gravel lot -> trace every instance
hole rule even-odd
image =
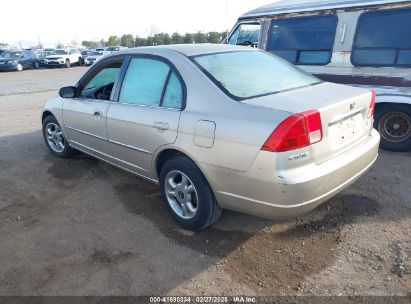
[[[197,233],[181,230],[170,218],[163,207],[158,187],[82,154],[71,160],[56,159],[48,152],[41,135],[40,115],[42,106],[48,98],[56,95],[59,87],[74,84],[86,68],[75,67],[70,69],[35,70],[31,71],[0,73],[0,295],[233,295],[238,294],[263,295],[411,295],[411,155],[392,153],[382,151],[376,165],[355,184],[310,214],[287,222],[279,223],[227,211],[215,226]]]

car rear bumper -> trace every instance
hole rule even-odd
[[[377,159],[380,136],[376,130],[372,130],[369,136],[362,142],[354,148],[335,158],[320,164],[310,163],[287,170],[279,171],[276,167],[275,153],[261,151],[256,158],[251,168],[246,172],[241,172],[199,164],[201,168],[211,183],[217,200],[223,208],[272,219],[283,219],[300,215],[312,210],[335,195],[363,175]]]

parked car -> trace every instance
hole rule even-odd
[[[377,100],[375,126],[382,136],[381,147],[388,150],[399,151],[411,151],[411,37],[408,30],[411,26],[411,1],[349,1],[343,0],[302,2],[293,0],[285,0],[256,9],[241,16],[225,43],[258,47],[275,54],[295,64],[323,80],[373,89],[377,92]]]
[[[55,50],[53,54],[45,57],[44,63],[45,62],[46,67],[51,67],[56,66],[69,68],[71,65],[76,64],[81,65],[82,63],[82,57],[81,53],[78,49],[72,48],[68,49],[59,49]]]
[[[87,59],[87,55],[88,56],[93,52],[90,50],[81,50],[82,63],[83,62],[84,64],[86,57]]]
[[[84,61],[85,65],[91,65],[98,61],[104,56],[110,54],[110,52],[104,51],[93,51],[86,57]]]
[[[310,211],[349,185],[367,171],[377,158],[380,136],[373,126],[375,95],[370,90],[324,82],[274,55],[260,50],[230,45],[192,44],[131,49],[106,56],[90,68],[74,87],[65,87],[60,90],[60,97],[49,100],[43,110],[42,119],[44,140],[53,155],[64,158],[72,156],[75,150],[79,150],[160,185],[164,203],[176,221],[184,228],[194,230],[207,227],[216,221],[224,208],[270,218],[286,218]]]
[[[113,52],[117,52],[127,49],[126,47],[118,46],[111,46],[113,47],[108,47],[104,50],[111,53]]]
[[[24,69],[29,69],[31,68],[38,69],[40,65],[35,53],[35,52],[31,51],[7,51],[3,52],[0,56],[0,71],[21,71]]]
[[[41,66],[44,66],[45,64],[45,59],[46,57],[54,54],[54,51],[47,51],[43,50],[42,52],[38,52],[36,53],[37,57],[38,60]]]

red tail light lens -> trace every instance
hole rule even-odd
[[[372,96],[368,112],[368,118],[369,118],[373,117],[375,112],[376,98],[376,93],[373,89],[371,92],[372,92]]]
[[[312,110],[291,116],[284,120],[273,132],[269,137],[263,146],[261,150],[275,152],[283,152],[302,148],[321,141],[322,139],[322,127],[320,113],[315,110]]]

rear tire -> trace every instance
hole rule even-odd
[[[411,150],[411,105],[405,104],[387,104],[377,105],[375,117],[375,127],[379,132],[381,136],[381,148],[386,150],[398,152],[407,152]]]
[[[179,224],[183,228],[189,230],[201,230],[215,223],[220,217],[222,213],[222,209],[219,205],[215,198],[212,190],[207,181],[197,166],[189,159],[183,156],[178,156],[167,161],[161,169],[160,178],[160,183],[163,201],[171,215]],[[169,193],[174,192],[174,194]]]
[[[16,70],[18,71],[22,71],[23,69],[23,68],[22,64],[18,63],[16,66]]]
[[[70,60],[68,59],[66,59],[65,64],[65,68],[70,68],[71,66]]]
[[[35,61],[33,64],[33,68],[35,69],[39,69],[40,65],[38,61]]]

